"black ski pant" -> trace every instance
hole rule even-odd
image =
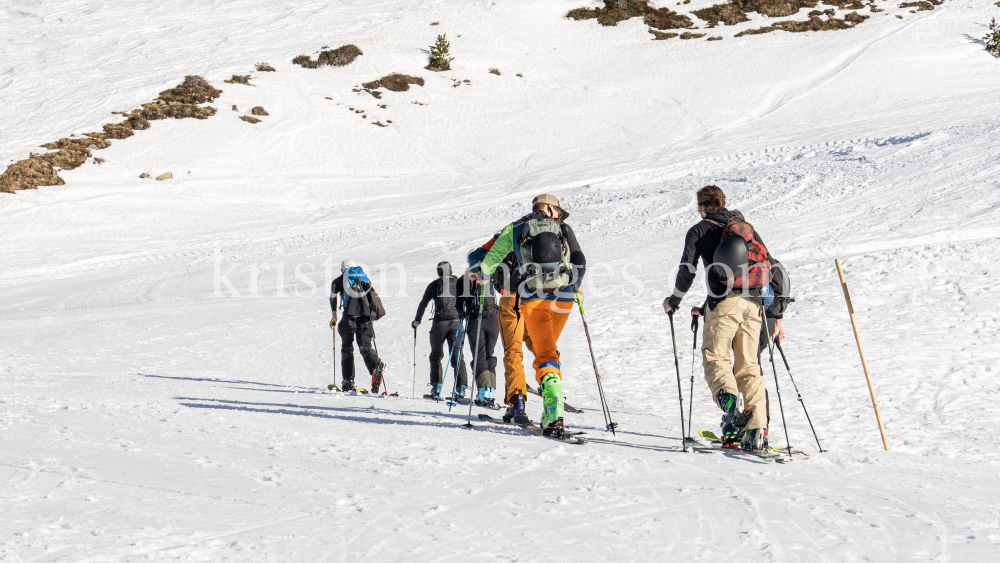
[[[768,335],[770,335],[773,341],[774,334],[775,318],[765,317],[767,331],[764,330],[764,323],[762,323],[758,350],[757,357],[759,366],[761,366],[762,376],[765,369],[764,364],[761,360],[761,354],[768,350],[769,345],[768,340]],[[769,426],[770,417],[769,408],[769,396],[765,387],[765,403],[767,411],[767,421]],[[770,355],[768,358],[768,363],[770,363]]]
[[[467,335],[470,350],[474,350],[478,338],[478,351],[474,357],[476,365],[472,366],[476,379],[477,388],[491,387],[496,389],[496,373],[497,359],[494,352],[500,333],[497,315],[482,318],[482,330],[479,329],[478,318],[469,319],[469,328]]]
[[[373,345],[375,334],[371,320],[367,317],[345,317],[338,322],[337,329],[342,341],[341,352],[341,361],[344,380],[354,380],[355,373],[354,342],[356,340],[364,362],[371,375],[377,366],[378,358]]]
[[[468,385],[468,376],[465,365],[456,348],[452,354],[452,349],[456,347],[458,340],[457,330],[461,319],[434,319],[429,333],[431,351],[429,356],[430,366],[430,383],[435,384],[443,383],[442,360],[447,353],[451,359],[451,365],[457,376],[457,386]],[[447,349],[444,347],[445,342],[449,343]]]

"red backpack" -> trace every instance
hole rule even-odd
[[[707,219],[705,220],[722,228],[722,233],[720,243],[731,236],[741,237],[747,244],[749,259],[749,267],[738,277],[733,282],[732,287],[739,288],[758,289],[770,283],[773,274],[771,270],[772,266],[766,247],[754,237],[755,230],[751,224],[738,216],[732,216],[724,225]]]

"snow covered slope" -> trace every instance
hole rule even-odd
[[[194,73],[225,91],[209,120],[160,121],[96,154],[107,162],[61,173],[67,185],[1,195],[0,396],[0,561],[224,560],[242,561],[465,560],[690,560],[793,561],[992,560],[1000,551],[1000,461],[992,430],[998,390],[1000,317],[995,304],[1000,218],[1000,66],[976,41],[1000,9],[980,0],[954,0],[915,14],[892,3],[850,31],[732,37],[763,20],[712,29],[725,40],[654,41],[638,19],[609,28],[561,17],[584,0],[260,2],[14,2],[0,4],[0,159],[22,159],[42,143],[94,130]],[[498,426],[463,427],[466,413],[412,398],[413,310],[439,259],[462,263],[465,253],[515,217],[542,191],[561,197],[591,264],[587,316],[619,434],[605,435],[581,321],[575,314],[561,339],[568,402],[588,410],[568,421],[592,437],[585,447],[566,446]],[[791,444],[811,455],[783,465],[680,450],[676,386],[668,325],[659,304],[672,285],[684,231],[697,220],[693,192],[707,183],[719,184],[791,271],[796,298],[786,319],[788,357],[827,454],[818,452],[789,380],[778,365]],[[347,256],[368,265],[390,314],[376,325],[394,399],[335,395],[324,271]],[[892,452],[883,452],[833,262],[844,261]],[[349,43],[365,53],[348,67],[307,70],[290,64],[291,57]],[[393,71],[422,76],[426,85],[377,99],[352,89]],[[447,32],[455,59],[447,73],[424,71],[426,47]],[[698,374],[693,426],[715,430],[719,417]],[[685,393],[690,375],[691,330],[677,325]],[[417,398],[426,388],[426,330],[417,341]],[[250,86],[221,83],[268,61],[278,72],[253,74]],[[270,113],[254,126],[237,118],[258,104]],[[776,406],[772,404],[772,443],[785,444]],[[238,294],[216,283],[217,266]],[[171,181],[140,180],[168,171]]]

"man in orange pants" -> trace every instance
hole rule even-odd
[[[473,277],[489,278],[504,260],[513,254],[520,280],[515,298],[520,298],[520,314],[535,354],[534,369],[544,403],[541,425],[546,434],[563,436],[562,367],[559,360],[558,339],[567,321],[585,272],[586,260],[573,231],[564,221],[569,215],[560,205],[558,200],[554,195],[544,194],[533,199],[531,214],[505,227],[496,238],[488,252],[483,256]]]

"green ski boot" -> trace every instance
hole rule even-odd
[[[543,400],[543,413],[541,419],[541,427],[547,435],[563,436],[563,398],[561,386],[561,379],[559,374],[555,372],[550,372],[543,377],[540,390]]]

